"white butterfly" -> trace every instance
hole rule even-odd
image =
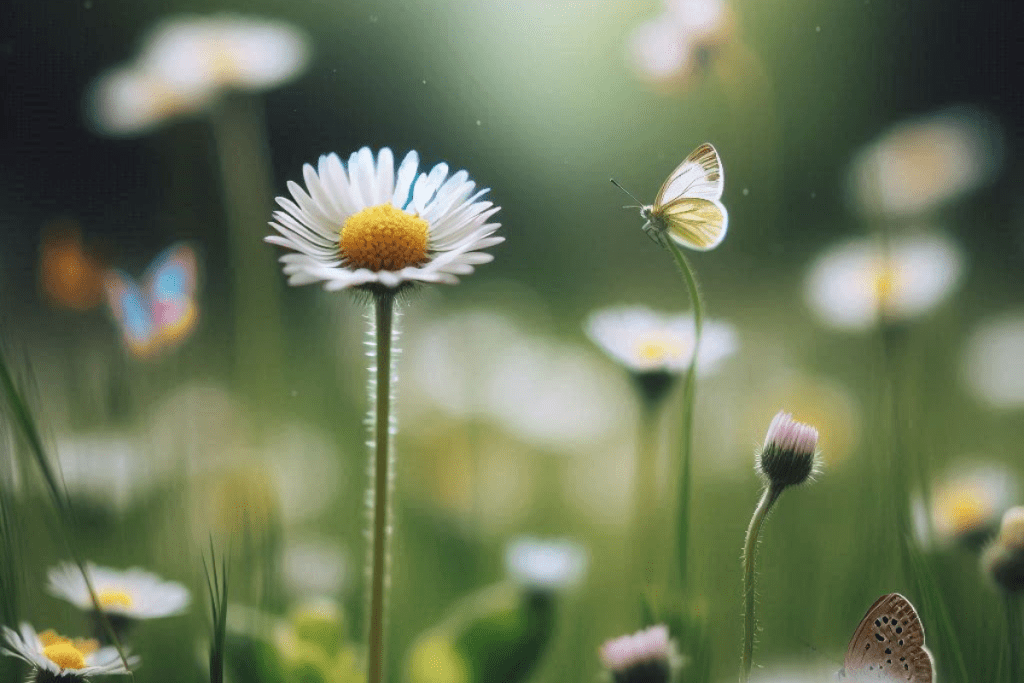
[[[934,667],[932,656],[924,644],[924,630],[917,612],[909,601],[901,595],[893,593],[881,597],[870,607],[858,626],[849,644],[840,678],[851,683],[933,683]]]
[[[728,222],[727,211],[720,201],[724,185],[723,169],[717,152],[710,143],[704,143],[688,155],[662,185],[653,204],[640,206],[641,216],[647,221],[642,228],[648,236],[663,247],[667,247],[666,235],[678,245],[700,251],[707,251],[717,246],[725,238]]]

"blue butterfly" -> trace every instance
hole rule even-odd
[[[143,276],[141,286],[132,278],[116,268],[107,272],[105,279],[107,301],[121,331],[125,345],[135,357],[148,358],[177,346],[193,331],[198,319],[198,310],[195,297],[197,287],[198,259],[195,250],[186,243],[176,243],[158,255]]]

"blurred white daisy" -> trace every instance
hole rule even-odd
[[[886,249],[874,240],[865,238],[853,240],[829,249],[812,265],[806,281],[805,294],[809,305],[822,321],[835,328],[857,330],[869,329],[880,321],[893,322],[903,321],[928,312],[944,300],[959,283],[963,267],[963,257],[960,248],[945,236],[933,234],[894,238]]]
[[[586,327],[587,334],[594,343],[613,359],[633,373],[664,372],[674,374],[685,372],[691,361],[695,339],[693,318],[688,315],[663,314],[641,306],[626,306],[599,310],[589,317]],[[697,356],[697,371],[701,374],[712,373],[722,362],[739,348],[735,329],[728,323],[708,320],[704,322],[700,349]]]
[[[198,112],[211,104],[225,91],[259,91],[282,84],[302,72],[309,59],[309,39],[297,28],[279,21],[228,14],[208,16],[181,16],[161,21],[145,37],[138,57],[133,62],[116,66],[103,73],[94,83],[87,98],[87,113],[93,125],[101,132],[112,135],[134,135],[142,133],[175,116]]]
[[[265,237],[266,241],[296,251],[280,258],[291,286],[323,282],[325,290],[334,291],[350,287],[373,286],[394,289],[411,282],[458,283],[458,276],[472,273],[475,266],[492,261],[493,257],[483,251],[505,240],[493,234],[501,224],[485,222],[500,208],[480,199],[488,190],[474,191],[476,187],[464,170],[450,175],[448,165],[440,162],[428,172],[418,174],[419,154],[410,150],[396,170],[391,149],[381,148],[376,160],[368,147],[351,154],[347,167],[335,153],[321,157],[315,170],[309,163],[303,168],[306,190],[293,181],[287,184],[294,201],[284,197],[276,198],[283,211],[276,211],[271,225],[281,234]]]
[[[37,634],[30,624],[22,623],[18,632],[3,626],[3,634],[7,647],[3,648],[4,654],[22,659],[34,668],[34,678],[30,679],[40,683],[47,681],[66,681],[70,683],[84,680],[95,675],[130,674],[114,647],[99,647],[97,640],[69,639],[49,630]],[[128,665],[135,666],[138,662],[138,657],[128,657]]]
[[[667,83],[687,80],[697,73],[710,52],[727,39],[731,32],[731,14],[728,4],[723,0],[665,0],[663,11],[654,18],[636,27],[628,38],[628,51],[631,63],[638,75],[654,83]]]
[[[207,104],[207,93],[178,91],[159,77],[139,65],[116,66],[100,75],[92,86],[86,98],[86,114],[91,124],[101,133],[117,136],[138,135],[149,131],[165,121],[177,116],[197,112]]]
[[[1005,409],[1024,407],[1024,365],[1021,361],[1024,356],[1024,314],[1016,313],[982,322],[969,337],[964,354],[963,367],[963,376],[970,390],[977,398],[994,407]]]
[[[121,509],[128,507],[133,501],[150,491],[159,482],[170,474],[170,461],[151,457],[140,449],[136,441],[124,434],[112,433],[90,433],[61,436],[56,443],[56,454],[62,476],[69,493],[86,498],[93,502]]]
[[[575,586],[582,580],[587,570],[588,558],[586,550],[578,543],[568,540],[545,540],[529,537],[523,537],[512,542],[506,547],[505,556],[506,569],[511,578],[521,585],[536,590],[548,592]]]
[[[119,570],[98,566],[88,563],[87,570],[98,600],[106,613],[134,620],[150,619],[178,615],[186,611],[190,601],[190,593],[182,584],[165,580],[155,574],[139,568]],[[48,570],[48,592],[56,597],[66,600],[84,611],[92,611],[94,607],[84,578],[78,567],[70,563],[64,563]]]
[[[934,485],[931,492],[930,519],[922,501],[915,501],[913,512],[915,533],[925,547],[933,544],[942,547],[955,542],[977,547],[995,531],[1004,512],[1019,501],[1020,488],[1016,476],[1006,467],[997,463],[960,464],[950,474]],[[929,537],[929,530],[935,534]]]
[[[961,107],[897,124],[865,148],[854,158],[850,170],[850,190],[854,203],[865,212],[898,215],[923,213],[974,190],[990,179],[998,166],[1001,154],[1000,133],[990,118],[973,109]]]
[[[337,544],[325,539],[314,536],[290,541],[286,544],[283,552],[282,577],[286,587],[292,595],[301,598],[308,598],[316,596],[338,596],[342,590],[348,570],[345,554]]]
[[[214,94],[225,89],[259,91],[280,85],[295,77],[305,68],[309,58],[309,42],[305,34],[292,25],[274,20],[229,14],[208,16],[181,16],[163,21],[152,30],[145,41],[139,60],[149,71],[178,92]]]

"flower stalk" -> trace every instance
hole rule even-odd
[[[746,683],[751,671],[756,626],[755,611],[756,550],[762,526],[771,509],[783,491],[784,487],[770,483],[764,491],[748,527],[743,552],[744,637],[741,659],[741,683]]]
[[[684,384],[681,457],[679,479],[677,525],[678,542],[677,555],[679,576],[684,590],[687,585],[689,536],[689,515],[692,481],[693,422],[695,398],[697,361],[703,326],[703,308],[696,276],[687,259],[676,245],[671,240],[667,240],[668,247],[684,277],[690,299],[694,322],[694,336],[692,358],[685,375]]]
[[[375,357],[376,361],[373,427],[373,454],[371,487],[371,541],[368,642],[368,683],[381,683],[384,679],[386,591],[389,583],[390,545],[392,526],[390,490],[392,480],[391,463],[391,388],[392,352],[395,293],[391,289],[375,295]]]

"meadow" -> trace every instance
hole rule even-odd
[[[998,4],[792,3],[775,8],[748,0],[303,3],[88,0],[16,6],[0,38],[8,68],[0,155],[0,503],[0,680],[279,683],[743,682],[1013,683],[1024,680],[1024,470],[1024,338],[1019,143],[1024,119],[1014,103],[1012,13]]]

